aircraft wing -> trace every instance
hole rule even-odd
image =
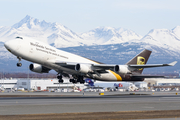
[[[138,68],[136,69],[141,68],[147,68],[158,67],[169,66],[173,66],[178,62],[176,61],[173,62],[168,64],[152,64],[138,65],[126,65],[132,68]],[[92,65],[96,68],[108,70],[111,69],[109,70],[113,70],[116,65],[114,65],[108,64],[110,65],[106,64],[94,64]]]
[[[92,70],[95,71],[99,71],[101,73],[106,73],[106,70],[114,70],[114,67],[117,65],[111,64],[87,64],[83,63],[83,64],[92,66]],[[142,68],[147,68],[158,67],[169,66],[173,66],[178,62],[176,61],[173,62],[168,64],[153,64],[137,65],[126,65],[129,66],[131,68],[137,69]],[[73,63],[69,62],[71,63],[57,61],[57,62],[54,63],[63,67],[71,69],[75,69],[75,66],[80,63]]]
[[[73,63],[61,62],[59,61],[54,63],[56,64],[63,67],[71,69],[75,69],[75,65],[78,63]]]
[[[114,64],[94,64],[92,65],[95,69],[108,70],[113,70],[115,66]]]

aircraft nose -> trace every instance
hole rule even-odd
[[[10,52],[12,52],[12,50],[15,50],[16,46],[15,45],[15,41],[11,40],[12,41],[8,41],[4,43],[5,48]]]
[[[4,45],[7,50],[11,47],[8,46],[10,46],[10,42],[8,41],[9,42],[5,42]]]

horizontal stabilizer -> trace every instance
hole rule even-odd
[[[176,61],[173,62],[168,64],[152,64],[138,65],[129,65],[129,67],[136,68],[145,68],[158,67],[171,66],[173,66],[178,62]]]
[[[173,61],[175,62],[169,63],[169,66],[174,66],[177,62],[178,61]]]

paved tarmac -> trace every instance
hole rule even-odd
[[[22,92],[18,91],[20,92],[2,92],[0,93],[0,97],[11,96],[84,96],[82,95],[87,96],[99,96],[99,92],[45,92],[47,91],[43,92]],[[164,92],[160,91],[156,92],[146,91],[141,91],[143,92],[138,91],[132,92],[133,91],[127,92],[123,92],[115,91],[113,92],[103,92],[105,96],[106,95],[131,95],[129,94],[133,95],[131,94],[142,95],[176,95],[176,94],[180,95],[180,91],[162,91]]]
[[[32,95],[27,97],[20,96],[16,97],[4,97],[0,96],[0,115],[9,115],[28,114],[32,114],[53,113],[67,113],[88,112],[104,112],[125,111],[142,111],[147,110],[145,111],[160,110],[179,110],[180,108],[180,95],[175,95],[174,93],[170,94],[154,95],[150,94],[144,95],[131,95],[127,94],[121,95],[118,94],[114,95],[112,93],[104,96],[95,95],[92,94],[96,94],[95,93],[91,93],[91,95],[83,96],[82,93],[77,93],[82,95],[71,96],[74,94],[72,93],[67,95],[69,95],[70,96],[65,96],[65,94],[61,95],[51,95],[50,97],[50,93],[46,93],[46,97],[43,92],[44,96],[32,96],[35,94],[31,93],[28,93]],[[42,93],[38,93],[39,95],[42,94]],[[25,94],[29,94],[27,93],[22,93]],[[53,94],[58,94],[56,93],[52,93]],[[0,95],[2,95],[6,93],[4,93]],[[15,94],[19,94],[21,93],[17,93]]]

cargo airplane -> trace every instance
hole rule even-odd
[[[106,81],[142,81],[145,79],[143,78],[164,77],[162,76],[157,76],[143,75],[141,74],[144,68],[160,67],[167,66],[174,66],[177,62],[175,61],[169,64],[146,64],[151,53],[151,51],[145,49],[124,65],[120,65],[106,64],[101,63],[84,57],[67,52],[57,49],[47,44],[31,38],[27,38],[17,37],[15,39],[5,42],[4,47],[10,52],[16,56],[20,60],[17,64],[18,67],[21,67],[23,65],[19,62],[23,59],[28,61],[33,62],[33,63],[29,65],[29,69],[34,72],[41,73],[48,73],[51,69],[55,70],[58,74],[57,75],[58,80],[59,78],[59,82],[63,82],[62,76],[68,77],[70,78],[70,82],[77,83],[77,82],[84,83],[84,78],[90,78],[95,80]]]

